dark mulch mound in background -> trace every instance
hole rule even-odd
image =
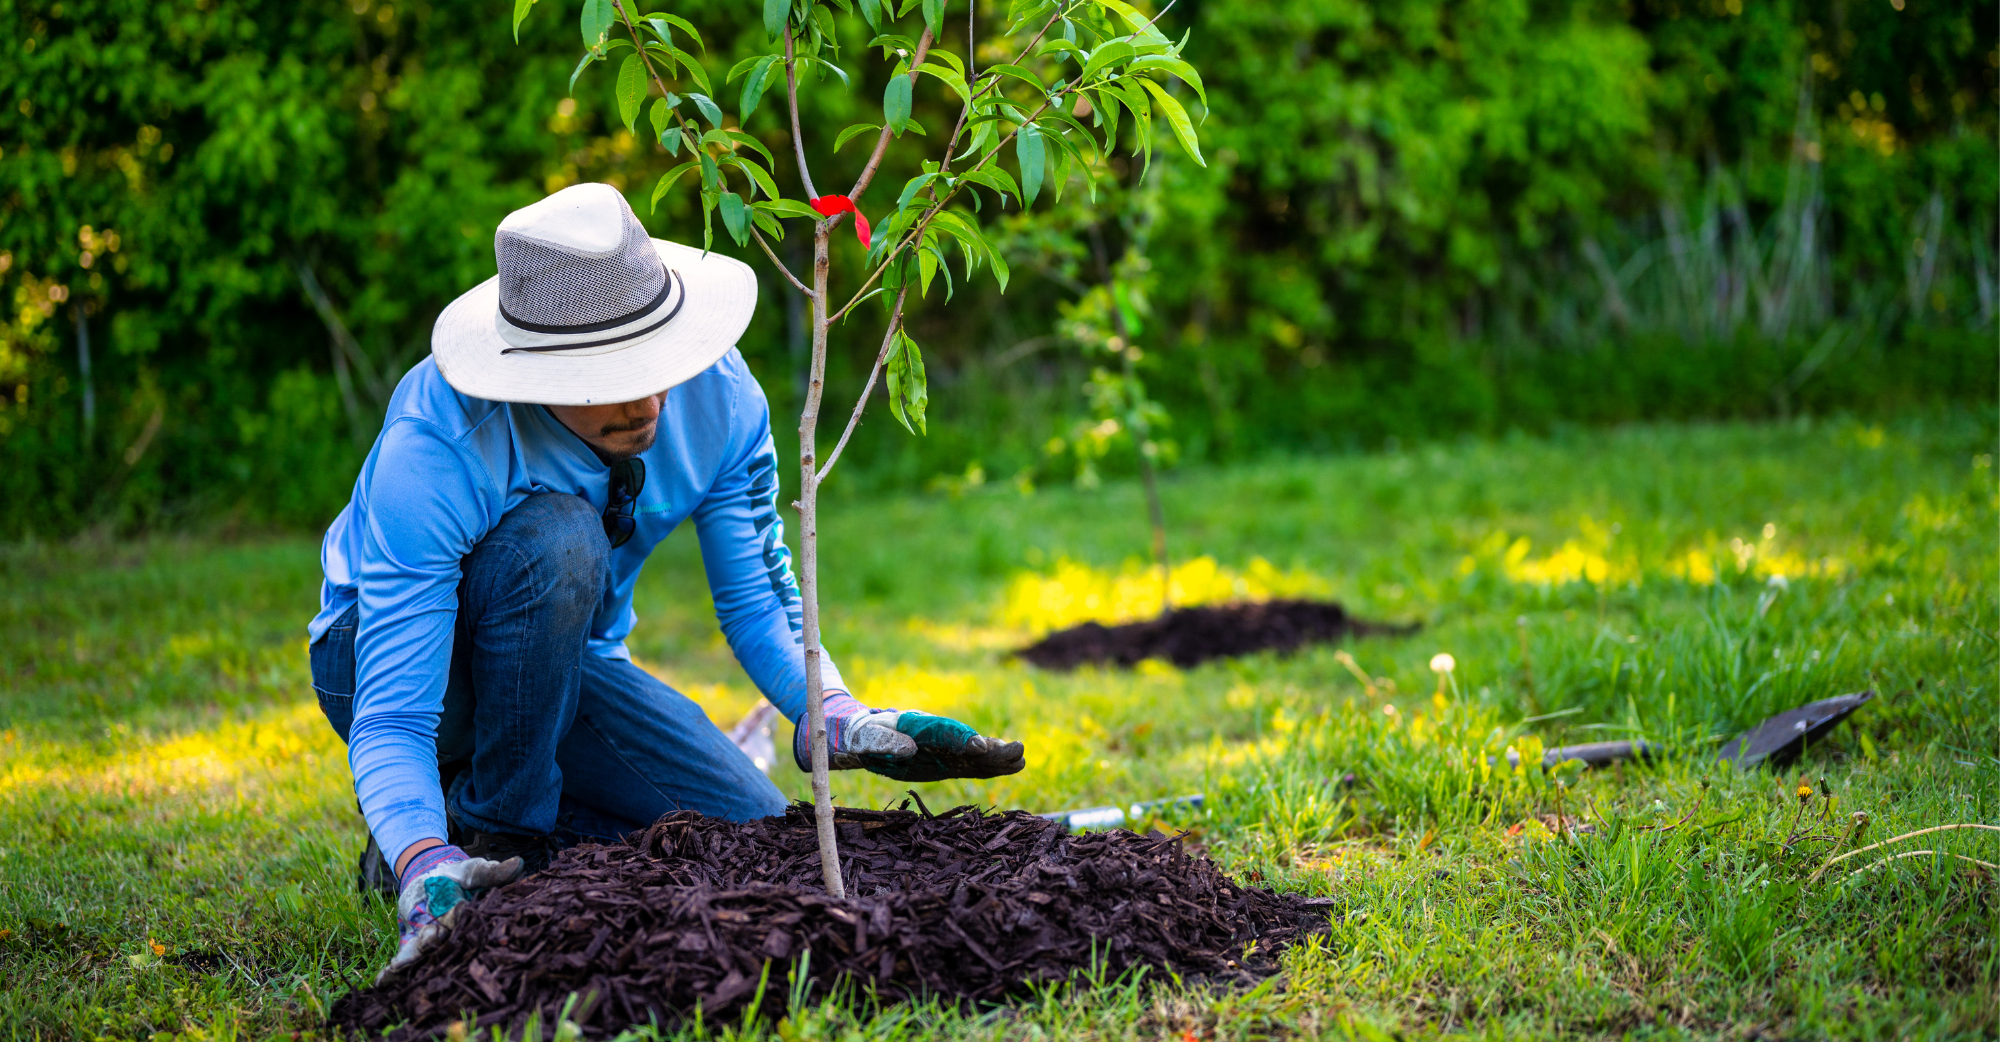
[[[1204,855],[1190,855],[1179,838],[1116,831],[1072,836],[1062,825],[1019,811],[988,815],[966,806],[942,815],[843,809],[837,813],[850,900],[835,901],[824,894],[810,806],[800,804],[781,817],[737,824],[683,811],[616,845],[586,845],[566,851],[542,874],[490,892],[465,906],[444,940],[384,984],[345,995],[332,1007],[331,1025],[375,1031],[408,1020],[392,1040],[434,1035],[469,1011],[480,1026],[517,1026],[538,1009],[546,1028],[571,992],[596,995],[570,1014],[594,1038],[656,1015],[664,1024],[692,1014],[698,1003],[710,1023],[752,1004],[767,963],[772,969],[760,1006],[767,1017],[784,1012],[788,962],[808,953],[815,997],[843,976],[889,1000],[931,993],[964,1003],[1003,998],[1100,961],[1112,975],[1143,964],[1199,978],[1251,979],[1274,972],[1277,951],[1304,931],[1325,924],[1327,902],[1236,886]]]
[[[1338,603],[1303,600],[1275,600],[1264,602],[1176,609],[1162,618],[1108,627],[1094,621],[1052,633],[1015,655],[1044,669],[1067,670],[1090,664],[1130,667],[1147,658],[1165,659],[1184,669],[1211,659],[1237,656],[1265,650],[1293,651],[1306,644],[1333,641],[1349,635],[1412,633],[1416,627],[1373,623],[1353,618]]]

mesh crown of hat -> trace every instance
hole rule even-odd
[[[667,272],[649,236],[621,195],[616,195],[623,234],[614,249],[604,253],[590,253],[504,228],[496,232],[495,243],[499,276],[499,304],[507,315],[540,326],[588,326],[621,320],[647,306],[663,292]]]

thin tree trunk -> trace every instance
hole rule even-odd
[[[1171,568],[1168,556],[1164,511],[1158,492],[1151,458],[1145,453],[1149,431],[1140,416],[1138,402],[1134,399],[1128,421],[1132,429],[1152,535],[1152,549],[1161,577],[1161,615],[1165,616],[1172,611],[1170,580]],[[1121,359],[1127,393],[1139,385],[1131,352],[1136,348],[1111,271],[1100,227],[1094,223],[1089,229],[1093,252],[1101,281],[1109,297],[1109,309],[1115,334],[1119,342],[1118,353]]]
[[[1152,549],[1159,568],[1161,585],[1161,616],[1171,613],[1171,572],[1163,507],[1159,494],[1151,458],[1147,452],[1149,430],[1142,423],[1134,430],[1137,452],[1152,533]],[[1125,323],[1114,299],[1113,312],[1122,337],[1127,343],[1124,366],[1128,389],[1137,386],[1135,368],[1130,356],[1132,348],[1129,338],[1123,331]]]
[[[85,307],[81,300],[73,306],[73,315],[76,329],[79,369],[82,386],[82,406],[83,438],[86,449],[93,443],[96,418],[93,372],[88,323]]]
[[[816,429],[823,391],[827,345],[826,300],[829,270],[829,221],[820,221],[815,228],[811,311],[812,351],[810,372],[799,428],[801,477],[799,502],[801,518],[799,576],[802,601],[802,635],[807,687],[807,725],[809,729],[811,779],[823,876],[827,892],[836,899],[845,897],[830,793],[829,762],[822,677],[817,574],[816,502],[818,479],[815,445]]]

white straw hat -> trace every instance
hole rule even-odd
[[[434,327],[432,342],[435,364],[453,388],[469,396],[494,401],[563,405],[619,403],[656,394],[704,372],[736,343],[754,312],[758,290],[752,268],[732,258],[649,237],[620,191],[609,185],[590,182],[565,189],[505,217],[494,236],[499,274],[460,296],[443,311]]]

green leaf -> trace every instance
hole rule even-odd
[[[743,171],[758,188],[763,191],[768,198],[776,198],[779,194],[777,186],[769,173],[755,164],[739,158],[733,157],[726,161]]]
[[[925,251],[936,255],[938,273],[942,275],[946,281],[947,303],[951,300],[955,291],[955,283],[948,264],[941,248],[934,244],[924,246]],[[930,239],[929,234],[925,238]]]
[[[920,295],[927,297],[928,289],[936,274],[940,260],[935,250],[928,248],[920,248],[917,255],[919,273]]]
[[[1088,51],[1073,41],[1064,39],[1051,39],[1038,46],[1037,53],[1043,55],[1072,53],[1078,55],[1080,60]]]
[[[973,126],[964,152],[953,158],[954,162],[976,155],[983,155],[992,149],[988,148],[997,142],[996,128],[998,124],[992,121],[987,121]]]
[[[705,69],[697,62],[693,56],[682,50],[675,48],[673,52],[675,57],[685,66],[689,74],[705,92],[712,92],[713,89]]]
[[[647,16],[651,19],[664,21],[688,34],[696,42],[698,47],[705,53],[705,43],[697,30],[685,19],[679,16],[664,12],[660,12]]]
[[[1114,149],[1117,138],[1119,118],[1123,109],[1120,95],[1114,91],[1102,88],[1096,88],[1091,99],[1094,103],[1094,118],[1093,122],[1104,127],[1105,138]]]
[[[932,34],[934,38],[942,36],[942,20],[943,0],[922,0],[923,21]]]
[[[1011,35],[1015,32],[1015,27],[1021,27],[1023,23],[1044,13],[1050,5],[1051,0],[1012,0],[1009,7],[1008,20],[1009,28],[1006,34]]]
[[[655,40],[645,42],[644,50],[662,62],[665,67],[664,75],[670,78],[678,77],[678,63],[675,59],[673,49]]]
[[[1005,294],[1011,275],[1011,270],[1001,255],[1000,251],[989,247],[987,256],[993,268],[995,277],[1001,292]]]
[[[868,42],[864,47],[883,47],[885,61],[898,50],[914,54],[915,42],[908,37],[897,34],[879,34]]]
[[[781,37],[791,8],[790,0],[763,0],[763,22],[769,39],[776,40]]]
[[[1153,124],[1151,117],[1151,104],[1148,100],[1145,105],[1134,108],[1137,116],[1132,123],[1135,153],[1143,153],[1149,167],[1151,157]],[[1128,92],[1132,95],[1136,95],[1143,100],[1146,96],[1144,91],[1134,87]]]
[[[779,60],[777,55],[767,55],[761,59],[748,75],[743,86],[739,107],[739,124],[747,124],[751,115],[756,109],[766,88],[771,68]]]
[[[871,131],[879,130],[881,125],[861,123],[844,128],[836,138],[834,146],[834,152],[838,152],[845,143],[855,136]]]
[[[1015,140],[1016,157],[1021,170],[1020,184],[1024,206],[1032,204],[1039,193],[1046,167],[1046,153],[1041,130],[1033,124],[1024,124],[1020,128]]]
[[[1039,77],[1029,70],[1021,66],[1012,64],[995,64],[987,67],[981,71],[981,76],[994,75],[1003,75],[1022,80],[1032,85],[1039,91],[1045,93],[1047,89]]]
[[[568,89],[569,94],[573,96],[574,86],[582,71],[590,64],[601,59],[600,55],[593,51],[586,51],[574,70],[569,80]]]
[[[588,49],[597,50],[604,46],[616,18],[612,0],[583,0],[580,19],[580,30],[584,46]]]
[[[703,251],[705,255],[712,246],[712,220],[715,210],[718,205],[717,193],[710,191],[704,191],[701,196],[703,209]]]
[[[927,55],[927,60],[934,59],[950,66],[962,79],[965,72],[965,67],[963,62],[958,56],[943,48],[934,47]]]
[[[757,139],[739,130],[728,129],[720,132],[724,138],[733,143],[748,148],[762,156],[768,166],[775,168],[777,164],[771,152]]]
[[[1146,93],[1129,80],[1121,82],[1109,82],[1097,88],[1100,92],[1110,92],[1115,94],[1134,115],[1135,119],[1143,122],[1151,119],[1151,104]]]
[[[850,87],[851,83],[847,72],[838,65],[824,59],[808,59],[822,66],[838,78],[845,87]]]
[[[916,71],[933,76],[953,89],[962,100],[970,101],[970,92],[961,74],[953,72],[941,66],[926,62],[918,67]]]
[[[912,87],[909,76],[900,73],[892,76],[885,90],[883,105],[886,123],[896,135],[900,136],[910,119],[912,104]]]
[[[933,216],[931,227],[958,241],[966,262],[966,274],[969,279],[977,263],[990,255],[990,247],[977,227],[960,213],[942,209]]]
[[[644,60],[636,53],[625,57],[618,73],[615,90],[621,120],[630,132],[636,132],[636,120],[641,111],[648,87]]]
[[[864,20],[872,30],[880,31],[880,24],[881,5],[880,0],[860,0],[861,13]]]
[[[1076,138],[1090,147],[1094,153],[1097,149],[1096,139],[1083,124],[1072,115],[1054,106],[1050,106],[1039,116],[1037,122],[1044,124],[1062,124],[1076,131]]]
[[[985,186],[1004,196],[1012,196],[1018,200],[1021,196],[1021,191],[1015,179],[1003,169],[996,165],[980,169],[964,176],[965,180]]]
[[[719,107],[707,95],[699,93],[690,93],[687,97],[694,102],[704,118],[708,120],[712,126],[719,128],[722,122],[723,116]]]
[[[938,175],[934,172],[926,172],[915,176],[907,182],[897,200],[897,207],[899,211],[907,207],[912,199],[927,185],[931,183]]]
[[[725,77],[725,84],[733,83],[747,71],[754,67],[760,62],[771,56],[767,55],[752,55],[736,63],[728,72]]]
[[[719,194],[719,207],[726,229],[739,246],[748,244],[748,217],[743,199],[734,192],[725,190]]]
[[[1180,103],[1164,90],[1161,86],[1150,79],[1143,78],[1138,81],[1154,98],[1160,110],[1166,117],[1181,145],[1199,165],[1206,167],[1191,120]]]
[[[833,15],[831,9],[823,4],[810,6],[810,22],[815,32],[815,39],[807,57],[817,56],[821,43],[838,58],[839,54],[839,43]]]
[[[804,203],[795,199],[774,198],[753,203],[755,209],[772,213],[787,217],[800,217],[817,222],[824,217]]]
[[[713,192],[721,187],[721,181],[719,168],[712,156],[704,151],[698,154],[697,159],[700,165],[704,190]]]
[[[1087,81],[1113,63],[1130,58],[1136,53],[1132,44],[1123,40],[1114,40],[1103,44],[1091,52],[1088,60],[1084,65],[1079,77],[1079,81]]]
[[[1156,55],[1150,55],[1138,58],[1127,66],[1128,71],[1138,72],[1156,69],[1168,72],[1188,83],[1197,93],[1205,108],[1208,104],[1203,83],[1199,74],[1189,63],[1179,59]]]
[[[684,174],[698,166],[696,160],[689,160],[674,167],[662,176],[656,184],[651,197],[652,212],[657,212],[658,203]]]
[[[771,214],[759,209],[751,209],[750,216],[754,225],[781,242],[784,236],[782,226]]]
[[[518,44],[520,26],[532,7],[536,0],[514,0],[514,6],[512,22],[514,41]]]
[[[1056,203],[1060,203],[1063,191],[1069,182],[1074,150],[1066,142],[1058,148],[1053,164],[1053,184]],[[1090,178],[1090,165],[1083,165],[1086,179]],[[1093,183],[1092,198],[1095,199]],[[1059,136],[1058,142],[1064,141]]]
[[[1124,18],[1136,33],[1143,37],[1160,42],[1166,42],[1165,36],[1157,28],[1148,17],[1121,0],[1094,0],[1100,5]]]
[[[899,328],[885,368],[892,415],[913,434],[927,434],[925,415],[928,400],[927,381],[920,348]]]
[[[666,138],[672,122],[671,108],[665,98],[656,99],[648,110],[649,121],[655,132],[655,137],[665,147],[677,149],[677,141],[675,146],[666,146]]]

